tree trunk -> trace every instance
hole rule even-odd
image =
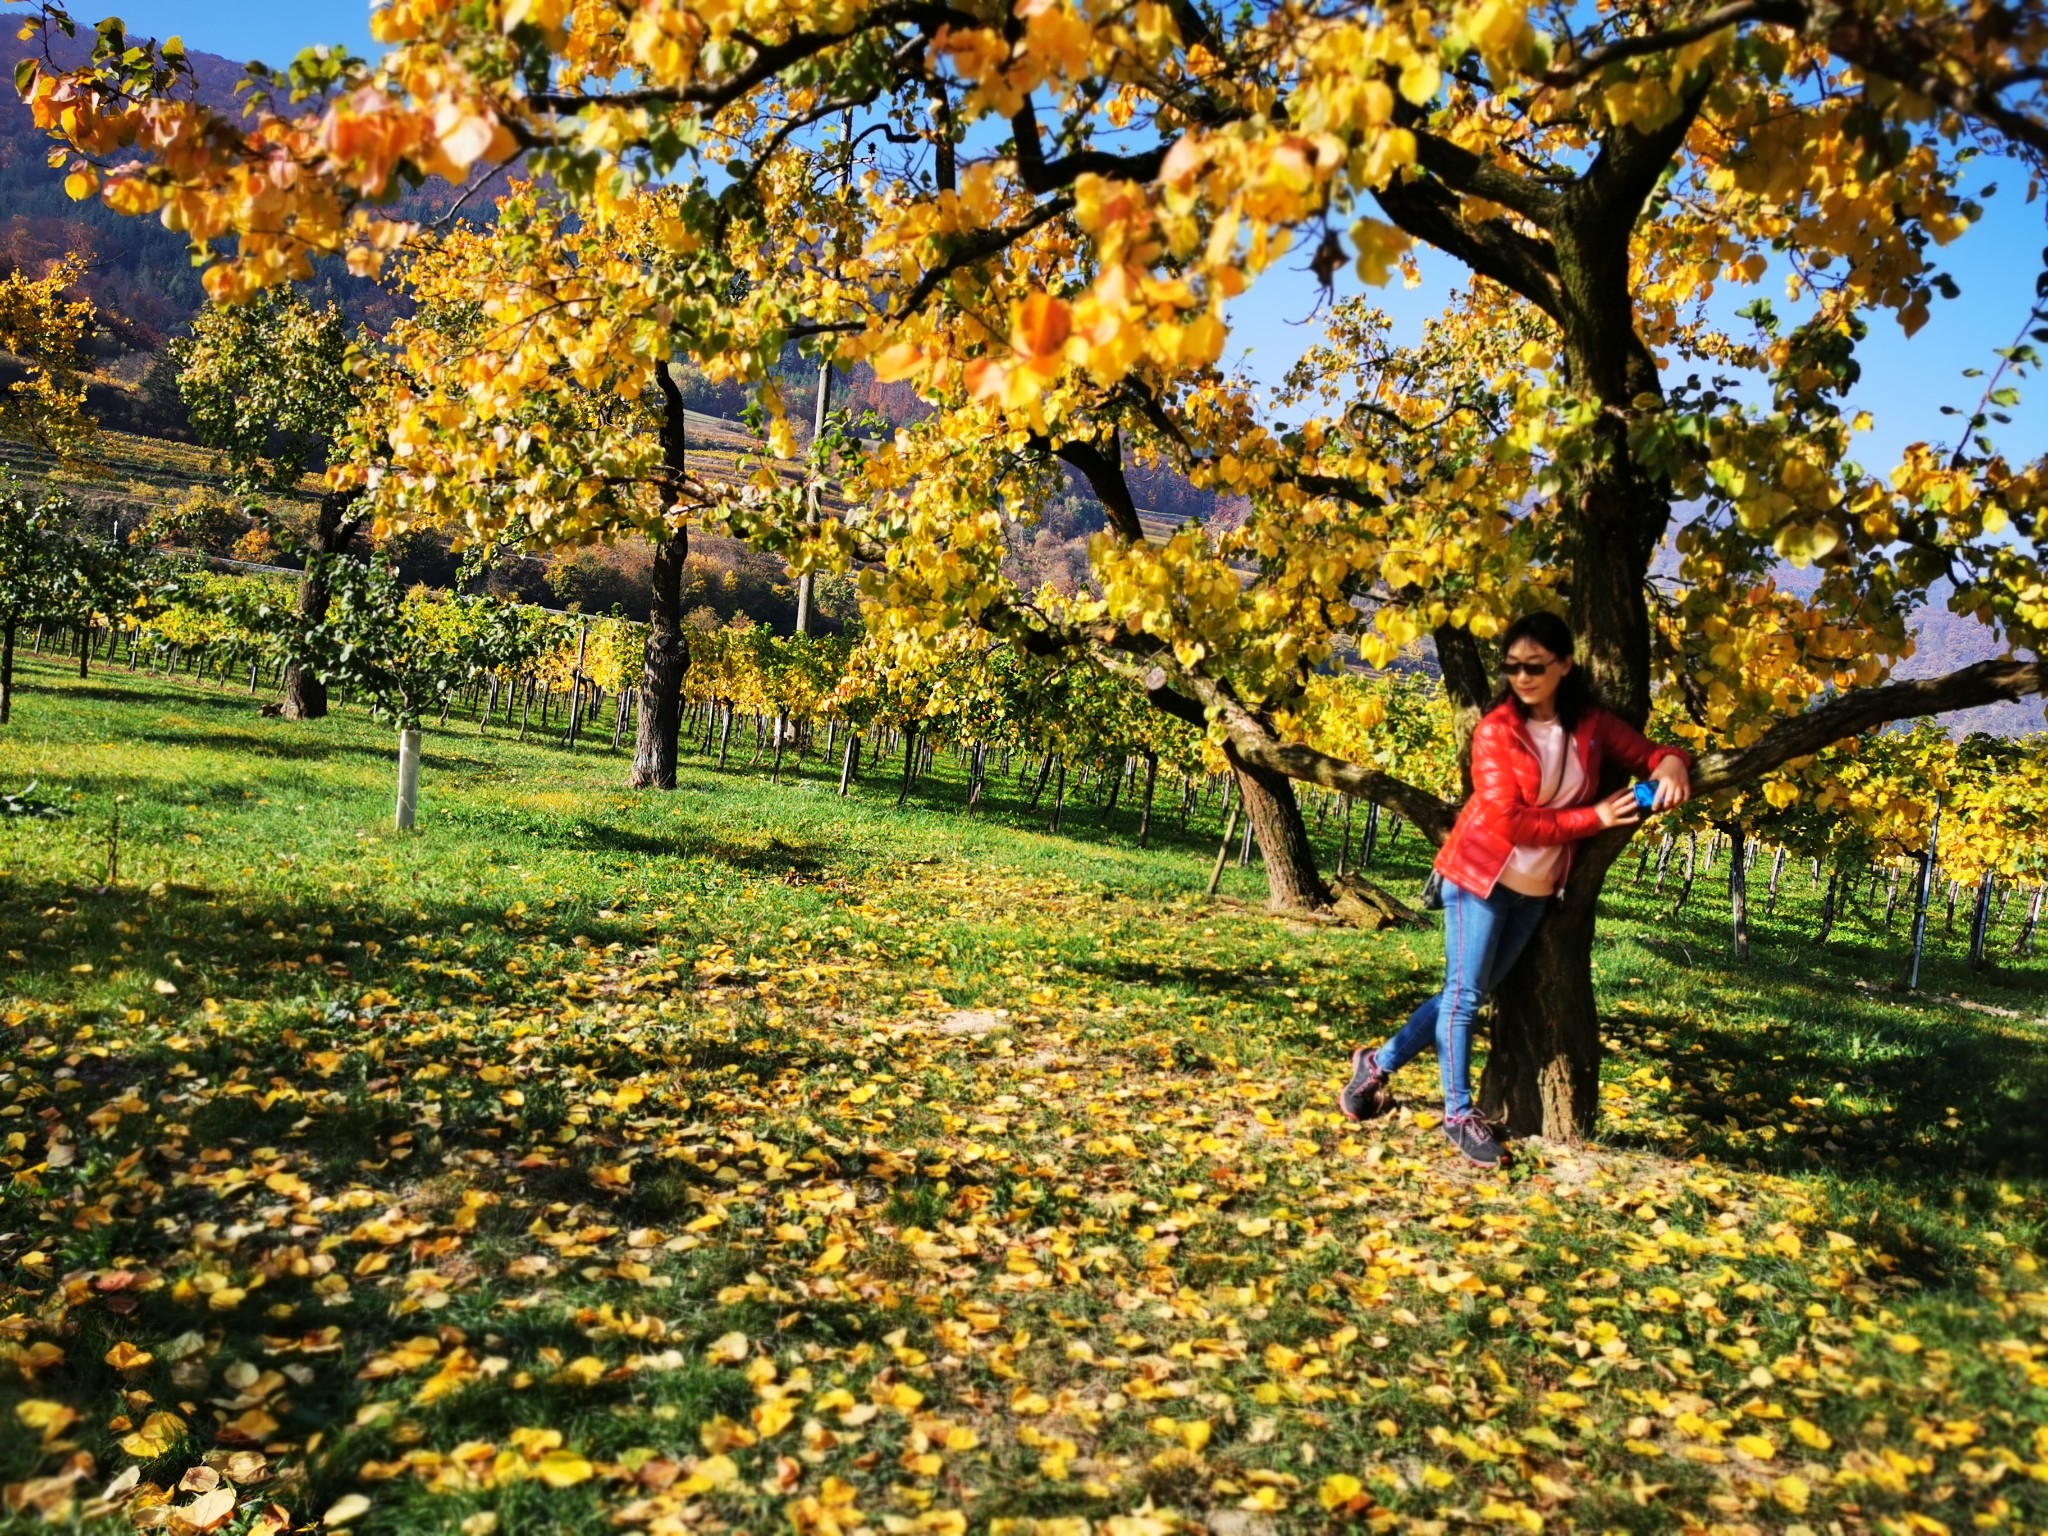
[[[719,738],[717,769],[724,772],[727,764],[734,711],[734,705],[729,701],[725,707]]]
[[[1938,864],[1941,802],[1937,795],[1931,821],[1928,847],[1920,857],[1920,868],[1916,884],[1911,956],[1904,983],[1906,990],[1916,990],[1923,958],[1928,907]]]
[[[1260,847],[1268,879],[1268,909],[1276,912],[1326,909],[1333,903],[1332,893],[1319,874],[1305,824],[1289,778],[1273,770],[1234,762],[1245,810]]]
[[[1827,942],[1837,915],[1838,894],[1841,882],[1840,868],[1831,868],[1827,885],[1821,905],[1820,924],[1816,941],[1817,945],[1824,946]]]
[[[690,658],[682,627],[681,601],[682,579],[687,553],[687,533],[681,530],[653,545],[650,581],[650,620],[644,651],[634,755],[628,787],[673,790],[676,784],[682,714],[682,686]]]
[[[1670,915],[1674,916],[1686,906],[1695,878],[1695,869],[1697,854],[1697,834],[1689,832],[1687,838],[1686,862],[1684,879],[1680,890],[1671,908]]]
[[[1138,846],[1142,849],[1148,846],[1158,766],[1157,752],[1148,750],[1145,754],[1146,768],[1141,820],[1138,836]]]
[[[1769,881],[1765,914],[1768,917],[1774,916],[1775,906],[1779,889],[1779,883],[1786,857],[1785,849],[1781,845],[1775,852]]]
[[[1730,852],[1728,877],[1731,900],[1731,916],[1734,959],[1739,962],[1747,961],[1750,951],[1747,899],[1748,845],[1746,835],[1740,828],[1730,834]]]
[[[1495,993],[1491,1045],[1477,1096],[1481,1114],[1515,1136],[1541,1135],[1551,1141],[1576,1141],[1591,1133],[1597,1118],[1601,1046],[1591,962],[1599,890],[1608,868],[1626,842],[1625,836],[1602,835],[1577,844],[1565,892],[1543,919],[1515,967]]]
[[[1028,802],[1031,809],[1035,810],[1040,802],[1054,763],[1055,753],[1048,751],[1043,759]]]
[[[17,622],[10,618],[0,628],[0,724],[7,724],[11,717],[15,644],[17,628]]]
[[[94,627],[89,619],[80,630],[79,662],[78,675],[81,680],[88,679],[94,644]]]
[[[897,806],[901,808],[906,804],[914,777],[917,745],[915,727],[907,724],[904,729],[904,762]]]
[[[1233,806],[1227,810],[1220,844],[1210,875],[1206,890],[1208,896],[1213,897],[1217,894],[1223,871],[1227,862],[1231,843],[1236,830],[1237,808]]]
[[[353,496],[330,494],[321,498],[296,607],[296,628],[301,634],[325,621],[329,605],[328,563],[342,552],[355,526],[345,515]],[[317,720],[328,714],[329,702],[326,685],[307,668],[293,660],[286,668],[281,716],[289,720]]]
[[[861,736],[860,731],[849,729],[838,790],[839,795],[843,798],[847,795],[857,773]]]
[[[1058,833],[1060,829],[1064,805],[1067,768],[1063,759],[1058,763],[1054,794],[1054,802],[1049,829],[1053,833]]]
[[[2037,885],[2032,897],[2027,914],[2012,947],[2012,954],[2024,956],[2032,955],[2035,936],[2044,901],[2044,896],[2048,896],[2048,885]],[[0,719],[4,719],[4,714],[0,714]]]
[[[1986,942],[1990,919],[1991,899],[1995,882],[1993,873],[1987,871],[1980,878],[1972,915],[1970,941],[1970,963],[1973,969],[1982,970],[1987,967]]]

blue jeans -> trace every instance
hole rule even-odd
[[[1528,896],[1497,885],[1489,897],[1477,896],[1448,880],[1443,882],[1446,970],[1444,989],[1418,1006],[1400,1031],[1379,1050],[1374,1060],[1389,1076],[1433,1043],[1437,1049],[1447,1117],[1469,1113],[1472,1105],[1469,1079],[1472,1023],[1480,1003],[1510,971],[1548,909],[1551,899]]]

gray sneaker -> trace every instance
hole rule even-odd
[[[1468,1112],[1455,1116],[1447,1116],[1443,1122],[1444,1131],[1452,1146],[1470,1162],[1485,1167],[1498,1167],[1505,1161],[1507,1154],[1487,1124],[1474,1113]]]
[[[1339,1094],[1339,1109],[1348,1120],[1358,1122],[1374,1118],[1385,1113],[1393,1106],[1393,1097],[1387,1085],[1387,1076],[1378,1066],[1375,1054],[1362,1045],[1353,1052],[1351,1076]]]

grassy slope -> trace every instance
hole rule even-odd
[[[1382,1528],[1466,1517],[1492,1527],[1901,1529],[1908,1513],[1962,1526],[2048,1523],[2048,1291],[2044,1291],[2042,962],[1974,980],[1938,941],[1927,998],[1862,990],[1896,972],[1899,945],[1856,915],[1826,952],[1812,953],[1813,896],[1793,874],[1746,970],[1725,965],[1715,880],[1674,920],[1622,882],[1597,960],[1613,1029],[1602,1148],[1528,1148],[1513,1173],[1484,1176],[1447,1163],[1428,1114],[1431,1064],[1411,1067],[1397,1119],[1359,1131],[1329,1112],[1344,1050],[1386,1031],[1431,982],[1436,938],[1296,928],[1257,915],[1257,871],[1230,871],[1221,905],[1200,899],[1214,821],[1149,853],[1078,805],[1058,839],[1009,795],[971,822],[946,776],[896,811],[891,764],[842,803],[814,759],[796,785],[690,763],[674,796],[620,792],[621,757],[430,732],[419,835],[389,833],[390,738],[353,712],[311,728],[258,719],[248,700],[112,671],[83,684],[34,659],[0,750],[0,786],[61,788],[73,818],[0,828],[0,1349],[13,1362],[0,1407],[34,1430],[0,1437],[0,1475],[16,1504],[84,1504],[137,1461],[147,1502],[206,1457],[243,1512],[275,1500],[302,1522],[360,1493],[359,1531],[443,1530],[494,1512],[511,1528],[951,1529],[998,1520],[1212,1515],[1318,1526],[1337,1512]],[[121,812],[120,884],[102,892],[115,796]],[[1421,873],[1412,832],[1391,851],[1401,881]],[[122,1340],[149,1354],[123,1373],[105,1357]]]

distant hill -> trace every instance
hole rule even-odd
[[[62,189],[62,172],[47,165],[53,142],[35,127],[29,110],[10,85],[16,62],[37,54],[38,44],[18,38],[11,27],[0,40],[0,63],[7,83],[0,83],[0,269],[44,270],[51,261],[75,250],[91,263],[81,286],[100,312],[99,354],[111,365],[125,355],[155,353],[204,303],[203,291],[185,239],[154,220],[118,216],[95,199],[74,203]],[[350,276],[338,263],[331,263],[308,288],[315,299],[332,298],[354,319],[375,322],[395,311],[393,296],[373,283]],[[235,86],[247,76],[242,63],[196,50],[187,54],[198,98],[226,113],[241,110]],[[395,200],[390,210],[399,217],[428,220],[443,216],[459,194],[449,183],[433,180]],[[53,53],[60,65],[81,62],[90,54],[90,35],[53,39]],[[490,213],[489,194],[481,193],[464,206],[464,217]]]

